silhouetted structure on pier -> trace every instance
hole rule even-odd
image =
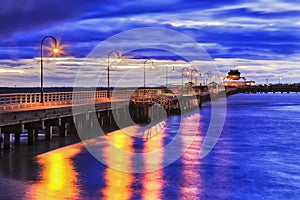
[[[227,76],[223,79],[223,82],[224,86],[229,87],[237,87],[252,86],[256,85],[255,82],[256,81],[246,81],[246,79],[245,77],[241,77],[241,73],[236,69],[229,71]]]

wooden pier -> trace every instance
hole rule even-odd
[[[149,112],[151,107],[155,105],[164,110],[167,115],[188,112],[194,109],[199,109],[203,102],[210,101],[211,99],[236,93],[236,89],[229,89],[225,91],[220,91],[216,93],[197,91],[190,94],[175,94],[170,92],[166,92],[162,89],[157,88],[155,89],[122,90],[113,91],[108,99],[106,91],[90,91],[68,92],[60,92],[44,93],[44,103],[40,104],[40,93],[27,93],[5,94],[0,95],[0,123],[1,143],[3,143],[3,149],[10,150],[12,143],[11,137],[14,136],[14,145],[20,144],[20,138],[21,134],[26,135],[28,146],[37,143],[39,135],[43,134],[45,140],[51,140],[53,136],[53,130],[57,130],[60,137],[65,137],[69,134],[73,134],[79,131],[86,130],[86,139],[92,136],[88,130],[96,123],[99,123],[103,130],[107,130],[116,125],[112,114],[114,111],[114,116],[120,119],[126,115],[126,109],[129,109],[132,120],[136,123],[147,123],[154,119],[158,119],[163,116],[162,109],[157,109],[157,112]],[[91,119],[91,114],[96,114],[97,118],[96,122]],[[124,124],[121,126],[128,126],[134,124]]]

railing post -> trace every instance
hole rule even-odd
[[[29,105],[32,106],[32,94],[29,94]]]
[[[27,107],[28,101],[28,94],[26,92],[25,97],[24,101],[25,99],[25,109]]]
[[[6,97],[4,95],[3,99],[4,105],[4,110],[6,110]],[[0,132],[0,134],[1,134],[1,133]]]

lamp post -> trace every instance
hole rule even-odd
[[[153,69],[154,67],[154,62],[150,59],[148,59],[144,61],[144,89],[146,86],[146,64],[149,60],[151,63]]]
[[[183,85],[183,81],[184,75],[185,75],[188,77],[190,74],[190,69],[186,67],[185,67],[183,68],[182,69],[182,87]],[[184,71],[186,71],[186,73],[184,74]]]
[[[166,87],[168,87],[168,65],[166,65]],[[173,72],[175,72],[174,66],[173,64],[172,71]]]
[[[44,102],[44,98],[43,96],[44,92],[43,81],[43,45],[44,41],[48,38],[51,38],[54,42],[55,47],[52,50],[52,51],[54,54],[58,54],[59,52],[59,50],[57,46],[57,41],[55,37],[48,35],[50,36],[45,36],[41,41],[40,46],[41,46],[40,50],[41,50],[40,56],[40,60],[41,74],[41,94],[40,103],[43,103]]]
[[[191,70],[191,82],[192,84],[193,75],[194,73],[195,79],[195,84],[197,84],[197,78],[199,75],[199,74],[198,70],[194,69],[195,70]]]
[[[279,86],[281,83],[282,77],[279,77]]]
[[[210,72],[206,72],[205,74],[204,72],[204,78],[205,84],[206,86],[209,85],[210,81],[211,83],[211,73]]]
[[[168,86],[168,66],[166,66],[166,89]]]
[[[115,53],[117,56],[117,61],[120,62],[121,58],[120,53],[114,50],[112,52],[111,50],[108,54],[108,58],[107,73],[107,88],[108,86],[107,91],[107,98],[110,98],[110,63],[111,65],[110,61],[110,57],[112,53]]]

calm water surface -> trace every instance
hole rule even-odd
[[[191,134],[189,131],[191,126],[198,124],[197,136],[190,147],[180,158],[170,165],[154,172],[141,174],[120,172],[105,166],[91,156],[81,143],[62,148],[31,158],[20,156],[17,162],[6,162],[7,158],[1,162],[0,173],[0,199],[123,199],[262,199],[300,199],[300,110],[300,94],[238,94],[228,98],[227,115],[224,129],[218,142],[212,152],[203,159],[199,159],[199,150],[210,121],[210,105],[206,104],[199,112],[193,112],[182,117],[172,116],[164,122],[165,126],[160,133],[147,140],[127,136],[118,131],[108,134],[109,139],[118,147],[133,152],[149,152],[154,151],[169,143],[178,131],[179,123],[182,122],[182,137],[187,137]],[[109,148],[103,145],[101,150],[108,160],[113,159],[118,159],[118,155],[112,155]],[[153,162],[161,166],[168,155],[163,153],[158,155]],[[129,170],[132,166],[132,160],[127,156],[122,164]],[[145,170],[151,167],[152,162],[143,163]],[[200,118],[200,124],[196,121]],[[179,149],[183,145],[178,145]]]

